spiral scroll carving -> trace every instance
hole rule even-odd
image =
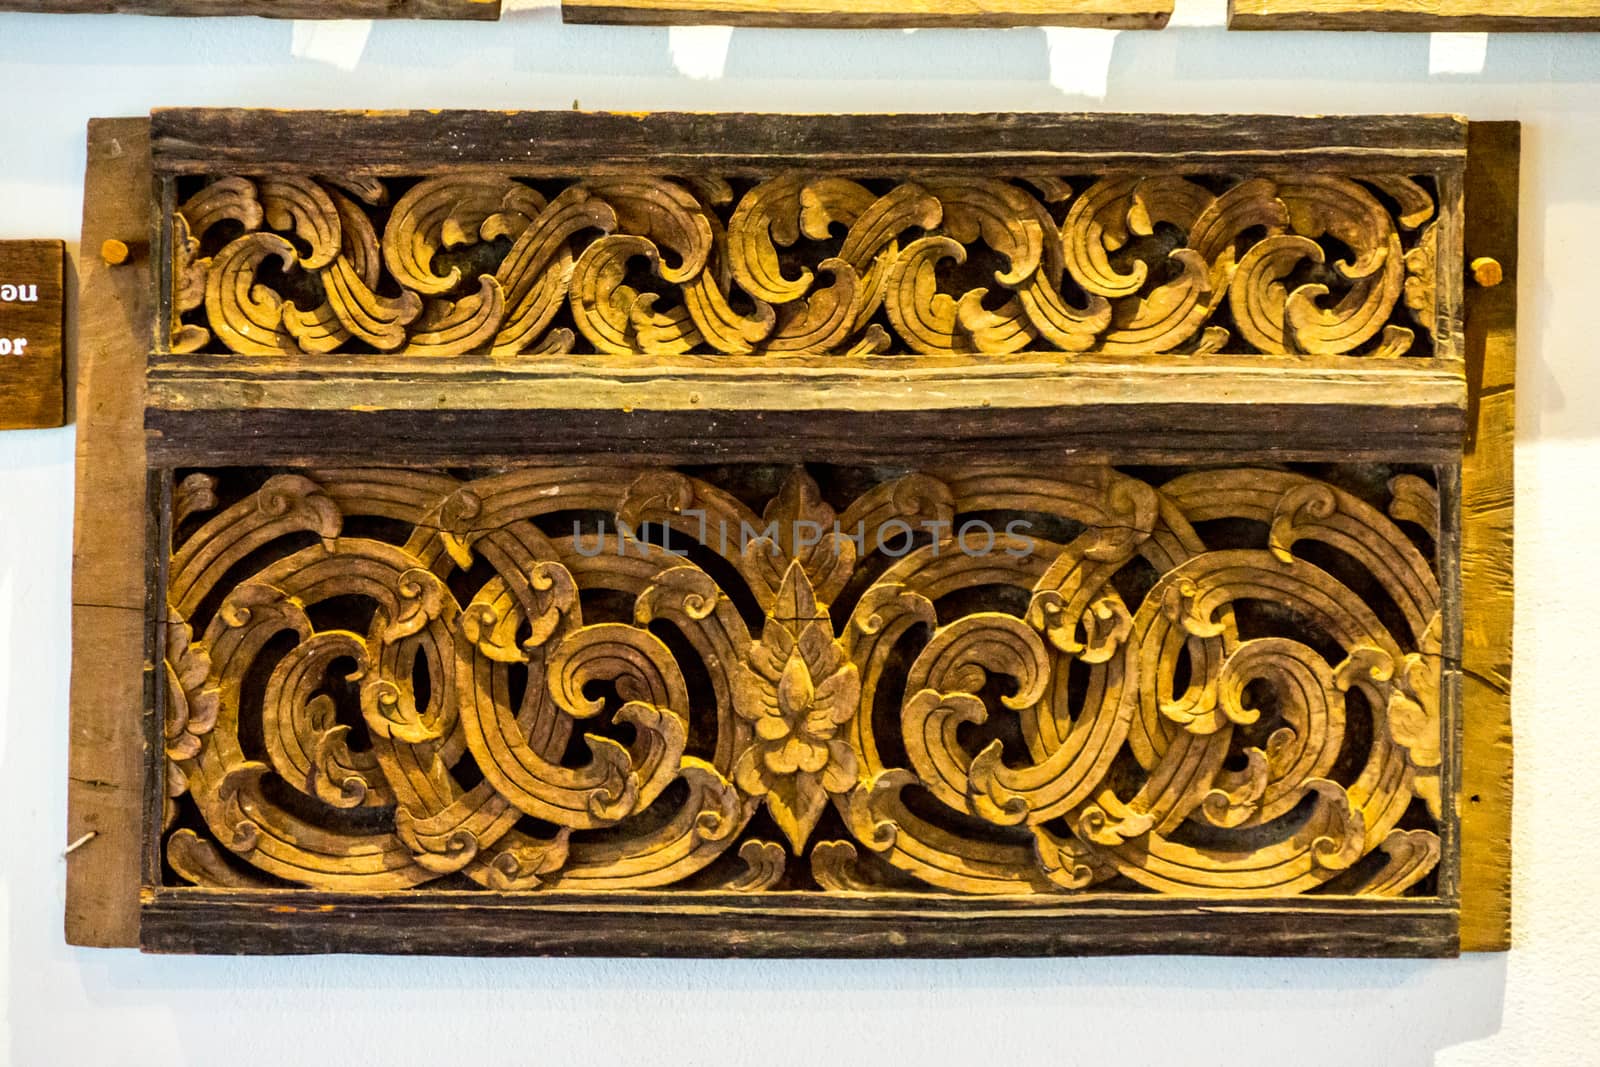
[[[635,177],[522,180],[487,173],[403,180],[231,176],[189,189],[171,220],[172,352],[277,357],[347,353],[538,358],[569,353],[594,356],[1003,355],[1010,353],[1428,355],[1439,316],[1434,285],[1436,199],[1430,178],[1288,174],[882,179],[787,175],[759,182]]]
[[[689,890],[1013,894],[1150,891],[1187,897],[1424,893],[1440,854],[1442,710],[1436,488],[1414,472],[1373,481],[1371,468],[1193,470],[1136,476],[1108,467],[978,467],[920,472],[730,468],[711,474],[593,465],[509,470],[477,477],[385,468],[184,475],[173,488],[165,634],[166,859],[173,879],[203,885],[268,885],[379,893],[429,884],[500,891]],[[272,207],[330,251],[334,234],[316,227],[310,191]]]

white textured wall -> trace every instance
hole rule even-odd
[[[1516,948],[1508,955],[1440,962],[1136,959],[942,962],[754,962],[160,958],[66,947],[62,933],[73,430],[0,434],[0,975],[7,1054],[14,1064],[791,1063],[1215,1063],[1506,1064],[1600,1062],[1600,936],[1594,929],[1596,702],[1600,434],[1596,248],[1600,234],[1600,36],[1496,36],[1475,73],[1430,73],[1451,66],[1477,67],[1472,43],[1407,35],[1222,33],[1215,5],[1179,0],[1181,27],[1149,34],[1045,31],[711,32],[563,27],[551,9],[512,12],[501,24],[378,24],[352,70],[359,26],[333,36],[268,22],[0,15],[0,237],[74,237],[79,229],[85,119],[170,106],[567,108],[777,110],[1053,110],[1337,112],[1444,111],[1524,121],[1518,461]]]

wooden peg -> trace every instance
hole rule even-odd
[[[1491,288],[1501,284],[1503,277],[1503,271],[1499,262],[1491,257],[1478,257],[1471,261],[1470,266],[1474,280],[1480,287]]]

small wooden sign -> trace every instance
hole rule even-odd
[[[64,421],[63,338],[64,302],[63,278],[64,246],[60,240],[32,240],[24,241],[0,241],[0,430],[63,426]]]

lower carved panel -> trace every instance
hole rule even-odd
[[[756,466],[680,469],[574,464],[478,473],[387,469],[177,472],[171,491],[166,601],[164,882],[237,888],[300,886],[355,894],[430,889],[1021,894],[1150,892],[1195,897],[1434,895],[1451,784],[1441,750],[1455,711],[1442,699],[1438,489],[1431,469],[1342,466],[1189,470],[1031,464],[920,471]]]

